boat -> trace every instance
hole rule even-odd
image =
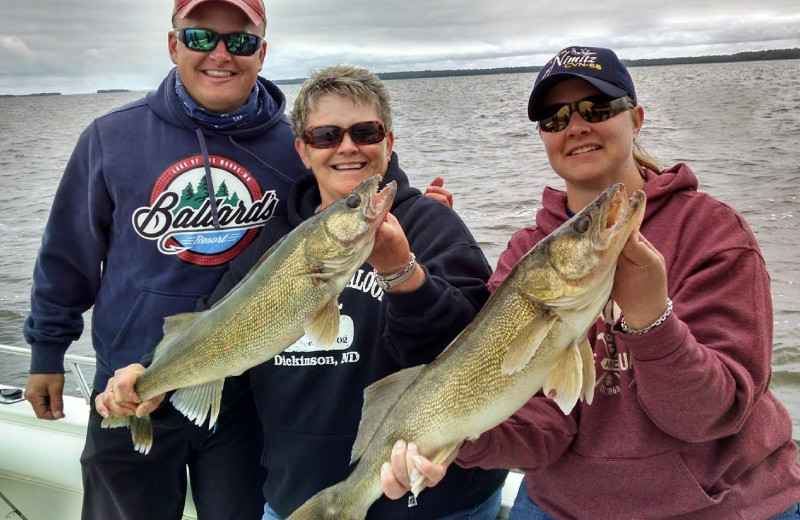
[[[0,384],[0,518],[12,520],[37,520],[44,519],[79,520],[83,493],[80,464],[80,456],[84,445],[91,390],[81,371],[80,366],[94,366],[94,358],[67,355],[64,360],[77,379],[82,397],[64,395],[64,418],[57,421],[47,421],[36,418],[30,405],[24,399],[22,389]],[[502,507],[497,520],[506,520],[523,475],[512,470],[502,491]],[[197,520],[197,513],[189,489],[182,520]],[[0,353],[30,357],[30,349],[0,345]]]

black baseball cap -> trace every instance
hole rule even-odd
[[[545,107],[541,103],[552,86],[561,81],[573,77],[580,78],[591,84],[603,93],[613,98],[629,96],[635,101],[636,95],[633,82],[627,69],[611,49],[594,47],[579,47],[575,46],[563,49],[546,64],[540,71],[536,79],[528,104],[528,118],[533,121],[539,121],[543,116],[542,111]]]

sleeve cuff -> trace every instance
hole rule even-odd
[[[628,335],[619,328],[619,323],[615,326],[623,343],[630,347],[631,352],[635,352],[635,358],[640,361],[649,361],[661,359],[669,356],[681,347],[685,341],[688,330],[684,324],[673,313],[661,324],[647,333],[639,335]]]
[[[396,315],[409,316],[423,316],[432,306],[436,304],[441,295],[439,288],[425,267],[421,266],[425,274],[425,281],[420,287],[413,291],[404,293],[392,293],[386,292],[385,296],[393,311]]]
[[[64,358],[67,346],[57,343],[38,343],[31,346],[31,360],[29,373],[33,374],[40,373],[44,374],[51,373],[64,373]]]
[[[467,441],[463,443],[455,460],[457,465],[464,468],[468,468],[477,467],[484,458],[489,449],[488,432],[486,432],[475,441]]]

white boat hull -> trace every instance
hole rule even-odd
[[[82,398],[64,396],[64,418],[57,421],[44,421],[36,418],[29,404],[25,401],[9,404],[0,404],[0,492],[29,520],[80,520],[83,491],[80,464],[80,457],[84,446],[89,407]],[[198,517],[189,492],[183,516],[184,520],[194,520]],[[0,499],[0,518],[16,519],[12,508]]]

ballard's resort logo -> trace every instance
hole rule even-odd
[[[274,191],[263,193],[255,180],[247,170],[231,160],[217,156],[209,156],[212,182],[220,227],[215,229],[211,207],[211,199],[202,156],[198,155],[177,162],[166,169],[157,180],[151,194],[150,205],[141,207],[134,211],[132,221],[135,230],[143,238],[157,241],[159,252],[169,255],[176,255],[186,262],[209,266],[223,264],[238,255],[255,237],[258,227],[262,226],[273,214],[278,201]]]

